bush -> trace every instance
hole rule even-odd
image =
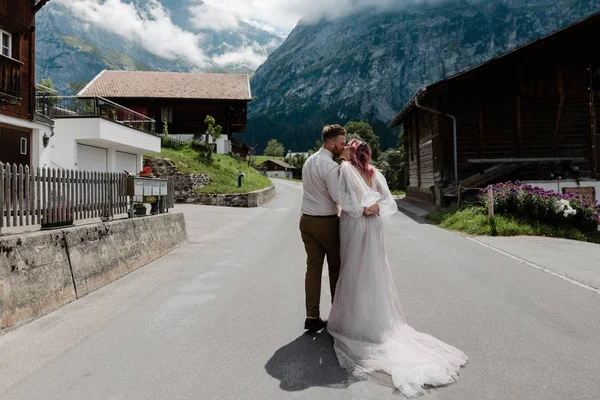
[[[585,233],[597,232],[599,222],[600,204],[592,202],[579,194],[571,193],[561,194],[528,185],[521,185],[519,181],[496,184],[492,186],[493,192],[494,209],[496,214],[517,217],[556,227],[573,227]],[[486,208],[488,204],[487,189],[483,189],[479,197],[480,201]]]
[[[186,143],[181,141],[175,140],[166,135],[161,135],[161,147],[175,150],[179,150],[183,149],[186,145]]]

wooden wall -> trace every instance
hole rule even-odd
[[[458,157],[459,179],[465,179],[492,165],[469,163],[470,159],[580,157],[586,160],[570,163],[580,169],[582,177],[595,177],[592,143],[588,83],[586,77],[587,65],[575,65],[559,66],[556,70],[523,78],[519,85],[505,86],[500,82],[497,87],[465,86],[454,85],[449,87],[447,112],[457,117],[458,135]],[[453,138],[452,125],[449,119],[440,120],[440,116],[417,109],[405,122],[405,131],[408,135],[410,186],[427,187],[440,184],[449,186],[453,181]],[[553,172],[559,173],[565,167],[561,165],[535,164],[520,170],[519,178],[525,180],[549,180]],[[600,95],[596,95],[595,108],[596,118],[600,120]],[[595,153],[600,160],[600,135],[595,135],[598,145]],[[439,134],[441,146],[435,146],[434,137]],[[440,159],[439,167],[435,165],[436,157]],[[442,103],[443,95],[439,95],[438,103]]]
[[[21,165],[30,165],[31,161],[31,156],[30,152],[31,146],[31,130],[21,129],[16,129],[12,127],[4,125],[0,125],[0,162],[5,163]],[[21,139],[24,138],[27,142],[26,154],[21,154]]]
[[[213,116],[218,124],[223,127],[223,134],[228,134],[245,131],[246,122],[246,101],[208,101],[157,99],[142,99],[110,98],[110,100],[138,112],[143,113],[156,120],[156,132],[161,133],[163,129],[163,123],[161,115],[161,109],[166,106],[173,107],[173,122],[169,124],[169,134],[204,134],[206,128],[204,121],[207,115]]]
[[[34,28],[33,1],[27,0],[0,0],[0,26],[13,35],[13,58],[23,63],[20,68],[20,93],[21,100],[19,104],[8,104],[0,102],[0,114],[2,114],[22,119],[32,119],[34,105],[33,101],[34,91],[35,37]],[[4,59],[3,62],[15,63],[12,61]]]
[[[572,167],[579,167],[581,177],[600,178],[600,130],[597,126],[600,117],[600,71],[595,85],[591,84],[590,66],[600,66],[600,54],[597,50],[597,39],[600,35],[600,17],[597,16],[581,22],[557,34],[447,81],[430,86],[421,103],[456,116],[458,128],[458,167],[460,180],[473,175],[493,165],[469,163],[470,159],[524,158],[584,158],[573,163],[546,163],[530,165],[522,169],[510,179],[545,180],[570,177]],[[429,185],[433,179],[435,185],[448,186],[454,182],[452,125],[450,119],[439,117],[425,111],[414,109],[404,119],[404,129],[408,137],[410,187],[423,187]],[[433,137],[433,148],[415,147],[416,143],[425,144]],[[593,85],[599,90],[593,95],[590,90]]]

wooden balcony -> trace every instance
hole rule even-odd
[[[0,104],[19,104],[21,100],[21,86],[20,71],[22,63],[16,60],[0,55]]]

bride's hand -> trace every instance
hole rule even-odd
[[[380,208],[378,204],[375,204],[370,207],[364,207],[363,214],[364,216],[368,216],[375,215],[379,216]]]

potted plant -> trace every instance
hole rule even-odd
[[[159,204],[155,196],[149,196],[145,198],[145,202],[150,204],[151,206],[151,215],[155,215],[158,214],[159,210]]]
[[[150,167],[148,166],[147,166],[141,171],[140,171],[138,175],[141,177],[152,177],[153,175]]]
[[[148,214],[147,213],[147,209],[144,203],[138,202],[134,204],[134,215],[139,216]]]

